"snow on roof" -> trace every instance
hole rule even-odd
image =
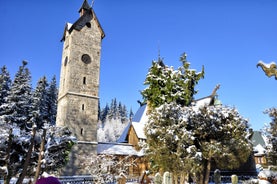
[[[266,142],[265,138],[262,134],[262,132],[258,131],[254,131],[252,136],[251,139],[252,143],[254,147],[258,145],[260,145],[264,147],[267,145]]]
[[[125,128],[121,135],[117,141],[117,143],[127,143],[127,139],[126,139],[128,135],[129,130],[131,125],[131,122],[129,123],[128,124]]]
[[[99,142],[97,148],[97,153],[99,154],[116,155],[138,155],[138,153],[134,148],[133,146],[129,144],[119,143],[107,143]]]
[[[66,25],[67,30],[69,30],[72,26],[74,24],[70,23],[67,22]]]
[[[132,125],[139,139],[146,139],[146,136],[144,132],[145,123],[143,122],[132,122]]]
[[[262,145],[258,144],[258,145],[254,147],[255,156],[264,155],[266,151],[266,150]]]
[[[209,95],[208,97],[202,98],[195,101],[195,108],[198,109],[201,107],[206,106],[204,105],[209,105],[211,102],[212,99]]]
[[[147,105],[146,104],[142,106],[141,106],[136,113],[133,119],[133,122],[144,122],[144,123],[148,121],[148,118],[146,114]]]

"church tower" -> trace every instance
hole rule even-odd
[[[87,0],[85,0],[79,10],[80,16],[74,24],[67,23],[65,27],[62,39],[64,43],[62,56],[58,102],[57,117],[56,121],[58,126],[67,126],[77,138],[78,143],[75,147],[75,152],[72,157],[76,157],[80,154],[85,154],[88,152],[96,151],[97,141],[98,103],[99,99],[98,95],[99,87],[100,57],[101,49],[101,42],[105,35],[103,30],[92,8],[88,3]],[[72,163],[69,163],[77,167],[67,174],[78,174],[78,164],[76,158],[72,158]]]

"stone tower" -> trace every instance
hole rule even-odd
[[[98,95],[99,85],[100,60],[101,46],[101,42],[105,35],[101,26],[92,8],[88,3],[87,0],[85,0],[79,10],[80,16],[78,20],[73,24],[67,23],[63,35],[62,40],[64,43],[63,48],[61,68],[59,93],[58,98],[57,121],[57,126],[65,126],[69,127],[73,134],[77,138],[78,144],[73,149],[72,157],[67,170],[66,168],[63,174],[79,174],[83,172],[79,166],[78,155],[87,154],[91,152],[96,152],[97,140],[98,103],[99,99]]]

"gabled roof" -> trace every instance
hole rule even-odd
[[[127,143],[127,138],[130,127],[132,123],[130,121],[123,131],[121,135],[117,141],[119,143]]]
[[[84,0],[83,4],[82,5],[79,10],[79,14],[82,10],[82,9],[86,10],[90,10],[91,8],[92,7],[88,4],[87,0]]]
[[[145,104],[146,105],[142,105],[138,110],[134,116],[133,120],[132,121],[132,122],[145,123],[148,121],[148,117],[146,111],[147,113],[147,105]]]
[[[115,155],[140,155],[140,153],[135,150],[133,146],[129,144],[119,143],[109,143],[99,142],[97,148],[97,154]]]
[[[65,27],[63,35],[61,41],[65,41],[64,40],[66,36],[66,32],[70,33],[69,34],[74,30],[80,31],[83,27],[87,25],[87,23],[88,23],[94,18],[99,29],[100,29],[101,35],[102,40],[105,36],[105,34],[99,21],[95,13],[92,8],[88,5],[87,1],[85,0],[82,6],[79,11],[82,11],[80,10],[85,9],[86,11],[78,20],[69,27],[69,26],[67,25],[71,23],[67,23]]]
[[[261,145],[262,147],[266,147],[267,145],[265,138],[260,131],[253,131],[253,135],[251,136],[251,140],[254,147],[258,145]]]
[[[132,122],[132,125],[138,138],[141,139],[146,139],[146,136],[144,132],[145,124],[145,122]]]
[[[131,126],[133,127],[136,134],[139,139],[146,139],[146,137],[144,133],[144,130],[145,124],[148,120],[148,118],[146,114],[147,110],[147,106],[146,104],[141,106],[140,107],[134,116],[133,120],[127,125],[120,137],[117,141],[117,142],[122,143],[126,143],[127,141],[127,137]]]

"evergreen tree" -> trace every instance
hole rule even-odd
[[[250,142],[247,138],[247,121],[240,116],[235,109],[224,107],[217,107],[209,106],[201,108],[192,106],[193,96],[197,93],[195,87],[200,79],[204,77],[204,68],[198,73],[194,70],[189,68],[190,64],[186,59],[186,54],[183,54],[180,59],[183,65],[176,70],[171,67],[166,66],[161,59],[153,63],[146,78],[145,83],[148,87],[142,91],[143,98],[147,103],[149,115],[149,121],[146,125],[147,147],[147,154],[154,165],[164,171],[169,171],[173,173],[176,181],[178,177],[185,178],[185,173],[195,176],[195,182],[203,184],[208,182],[212,160],[220,167],[226,163],[229,165],[224,168],[236,168],[247,159],[251,150]],[[236,156],[240,153],[240,159]]]
[[[120,101],[118,104],[117,111],[116,119],[117,118],[122,118],[123,111],[123,107]]]
[[[130,122],[133,118],[134,114],[132,110],[132,108],[130,108],[129,118]]]
[[[24,129],[32,127],[32,126],[29,121],[31,114],[30,115],[31,109],[31,89],[32,91],[31,84],[31,75],[29,70],[27,67],[27,62],[23,60],[22,64],[16,74],[13,82],[12,83],[10,92],[7,98],[7,104],[8,104],[6,113],[5,113],[4,117],[5,123],[16,124],[22,129]]]
[[[122,108],[120,112],[121,121],[122,123],[127,121],[127,113],[128,115],[127,109],[125,105],[122,105]]]
[[[98,121],[101,120],[101,111],[100,100],[98,100]]]
[[[209,176],[212,162],[218,169],[233,169],[238,168],[241,164],[246,162],[252,150],[251,144],[248,137],[248,122],[242,117],[241,117],[235,108],[216,106],[209,106],[197,107],[193,106],[183,107],[174,102],[169,104],[164,104],[152,111],[149,122],[146,127],[146,131],[148,147],[147,151],[148,155],[154,164],[165,171],[171,171],[175,177],[181,177],[185,173],[189,174],[193,177],[195,182],[201,184],[207,184],[209,180]]]
[[[106,104],[106,105],[101,112],[100,120],[101,120],[103,124],[105,121],[106,121],[108,113],[109,113],[110,109],[108,104]]]
[[[277,108],[270,108],[266,110],[265,113],[268,114],[271,119],[271,121],[269,125],[266,130],[267,136],[272,146],[270,150],[269,149],[268,159],[268,163],[272,165],[276,165],[277,163]]]
[[[1,68],[0,79],[0,116],[6,113],[5,112],[7,105],[7,98],[10,91],[11,86],[11,82],[10,75],[5,65]]]
[[[46,77],[45,76],[38,80],[37,86],[33,94],[33,103],[32,108],[33,113],[32,118],[38,129],[42,129],[42,128],[45,123],[49,123],[48,120],[49,116],[48,109],[48,96],[47,89],[48,85]]]
[[[111,120],[112,119],[116,119],[118,116],[117,117],[118,111],[117,101],[115,97],[114,99],[112,99],[109,110],[108,114],[108,118]]]
[[[55,125],[56,123],[57,104],[58,92],[56,78],[54,75],[50,83],[48,88],[47,89],[47,107],[48,113],[47,122],[51,124],[49,125]]]
[[[196,147],[197,151],[201,153],[201,157],[200,170],[195,174],[196,182],[208,184],[212,163],[215,163],[216,168],[223,169],[236,169],[246,162],[252,151],[252,145],[249,139],[249,126],[247,120],[242,117],[235,108],[231,108],[227,106],[203,106],[198,109],[194,107],[189,107],[185,110],[185,114],[184,122],[187,126],[186,130],[191,132],[194,139],[194,144]]]
[[[144,100],[150,108],[155,108],[163,104],[167,103],[176,102],[181,105],[185,106],[189,105],[192,101],[194,96],[197,92],[194,88],[198,83],[199,80],[204,77],[204,66],[201,72],[197,73],[189,68],[190,64],[186,59],[186,54],[184,53],[180,58],[181,63],[182,61],[182,66],[176,70],[172,67],[166,66],[161,58],[158,58],[158,61],[154,61],[146,77],[145,83],[143,84],[149,86],[141,92]]]

